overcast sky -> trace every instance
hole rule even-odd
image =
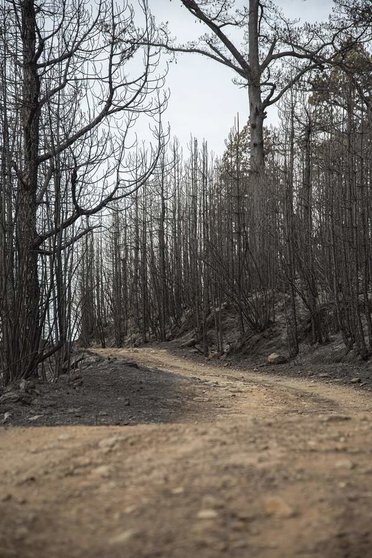
[[[200,140],[206,139],[210,148],[219,156],[224,152],[224,143],[229,131],[233,125],[236,114],[240,113],[240,121],[244,123],[248,116],[247,90],[232,84],[233,72],[218,64],[196,55],[178,55],[177,64],[171,64],[167,78],[167,85],[171,92],[168,109],[164,119],[170,122],[172,135],[177,136],[184,147],[188,145],[191,133]],[[195,23],[194,19],[178,0],[148,0],[150,8],[157,22],[167,21],[172,35],[183,41],[195,39],[206,29],[199,23]],[[277,0],[276,4],[292,19],[302,18],[303,21],[320,21],[326,19],[331,10],[332,0]]]

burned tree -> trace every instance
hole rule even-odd
[[[2,142],[2,199],[6,198],[7,210],[1,214],[2,230],[13,230],[7,240],[7,251],[11,250],[15,270],[7,269],[4,309],[0,326],[1,368],[6,382],[33,374],[42,360],[65,343],[65,333],[60,337],[54,334],[46,320],[59,278],[55,276],[55,257],[69,248],[93,227],[85,228],[82,218],[95,215],[110,203],[126,195],[145,181],[156,163],[161,143],[160,115],[164,102],[157,93],[159,78],[156,74],[158,52],[154,49],[137,45],[136,37],[155,43],[155,31],[145,3],[141,5],[143,12],[143,29],[135,27],[133,9],[126,3],[119,12],[110,1],[102,0],[89,4],[81,0],[65,0],[52,8],[47,4],[40,5],[33,0],[12,0],[1,7],[2,33],[0,47],[3,59],[2,73],[7,75],[7,96],[1,107],[3,121],[7,122],[7,137]],[[143,173],[134,179],[130,172],[130,162],[126,159],[128,140],[134,144],[130,131],[135,119],[142,113],[156,119],[156,146]],[[43,350],[45,336],[51,340],[48,351]],[[130,36],[131,47],[125,46]]]

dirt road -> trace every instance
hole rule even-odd
[[[109,386],[113,385],[111,396],[118,406],[118,384],[110,384],[109,377],[116,374],[121,362],[136,361],[140,367],[131,371],[138,376],[151,373],[152,383],[161,387],[147,396],[146,405],[156,400],[159,413],[145,424],[118,426],[3,427],[0,431],[0,557],[35,558],[214,558],[219,557],[246,558],[367,558],[372,555],[372,396],[357,389],[230,369],[199,364],[173,355],[163,349],[151,349],[99,351],[101,356],[115,358],[115,368],[102,374],[102,395],[108,400]],[[100,393],[98,385],[96,399],[99,407]]]

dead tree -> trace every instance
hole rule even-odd
[[[81,222],[83,217],[93,216],[114,200],[122,198],[145,181],[153,169],[159,155],[161,130],[159,117],[163,104],[156,92],[160,81],[153,76],[159,56],[155,49],[137,45],[136,36],[148,43],[155,42],[155,29],[143,3],[144,24],[140,34],[133,25],[134,11],[126,5],[119,12],[109,1],[101,0],[89,8],[86,2],[65,0],[51,13],[47,5],[39,5],[33,0],[13,0],[0,8],[2,22],[6,19],[8,32],[1,35],[1,51],[6,58],[11,78],[7,83],[13,126],[12,133],[17,136],[17,148],[3,160],[11,160],[14,226],[14,288],[10,306],[2,321],[1,343],[5,344],[2,368],[6,382],[34,374],[39,363],[52,352],[59,349],[64,341],[55,339],[47,352],[42,347],[50,295],[45,297],[40,280],[41,259],[51,255],[50,240],[55,253],[69,249],[88,230],[80,230],[74,237],[73,224]],[[158,119],[156,144],[148,166],[136,180],[127,171],[129,163],[124,164],[130,131],[134,119],[142,112]],[[60,170],[69,192],[70,208],[63,220],[54,221],[47,229],[41,208],[47,201],[48,190],[57,191],[57,165],[66,165]],[[127,72],[126,65],[133,58],[137,59],[138,74]],[[56,241],[62,231],[70,232],[63,243]],[[115,124],[116,139],[110,137],[109,130]],[[131,47],[126,46],[130,35]]]

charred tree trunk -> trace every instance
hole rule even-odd
[[[250,136],[251,143],[250,160],[251,171],[254,177],[259,178],[262,176],[264,169],[264,147],[263,126],[265,115],[262,103],[261,88],[262,71],[260,67],[259,54],[259,0],[250,0],[249,5],[249,20],[248,24],[249,30],[249,56],[250,74],[248,82],[249,112]]]
[[[38,160],[39,138],[40,104],[40,83],[37,66],[38,54],[36,50],[36,8],[33,0],[25,0],[21,2],[23,61],[22,114],[23,148],[23,169],[18,171],[18,180],[16,233],[18,257],[16,283],[16,289],[17,297],[16,301],[15,330],[13,334],[13,341],[17,346],[18,351],[14,350],[12,364],[14,377],[26,377],[34,373],[38,362],[39,343],[41,336],[40,313],[40,293],[38,273],[38,254],[34,246],[37,239],[36,221],[37,217]]]

